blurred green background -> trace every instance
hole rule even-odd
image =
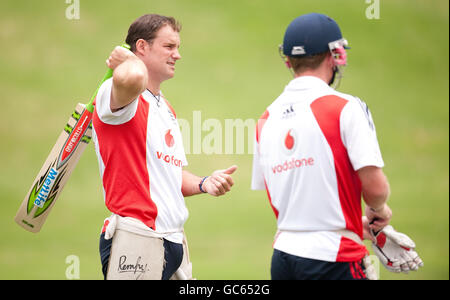
[[[175,77],[163,84],[162,90],[176,110],[178,117],[193,122],[193,111],[201,111],[202,120],[217,119],[224,127],[225,119],[257,119],[265,109],[282,91],[291,78],[278,55],[277,48],[290,21],[302,13],[315,12],[327,13],[338,22],[352,49],[348,51],[348,63],[340,90],[362,98],[371,107],[392,191],[389,203],[394,213],[392,224],[412,237],[425,264],[420,271],[405,275],[393,274],[381,269],[381,279],[449,279],[449,84],[449,2],[445,0],[380,0],[379,19],[368,19],[365,12],[371,4],[363,0],[280,0],[276,1],[248,0],[209,1],[205,0],[123,1],[80,1],[80,19],[66,19],[66,9],[72,4],[62,0],[41,1],[1,0],[0,5],[0,98],[2,110],[0,121],[0,199],[0,279],[65,279],[66,257],[73,254],[80,258],[80,279],[102,279],[98,249],[98,238],[103,219],[109,215],[104,205],[100,178],[93,145],[89,146],[39,235],[27,232],[14,223],[13,218],[32,182],[77,102],[87,102],[106,68],[105,61],[114,46],[122,43],[130,23],[145,12],[175,16],[183,25],[180,51],[183,58],[178,63]],[[205,176],[214,170],[236,164],[240,167],[234,175],[236,183],[231,193],[219,199],[203,195],[186,199],[190,214],[186,227],[195,276],[199,279],[269,279],[273,236],[276,229],[275,219],[264,191],[250,191],[252,157],[245,147],[246,154],[222,155],[190,154],[188,170]],[[202,138],[209,134],[202,130]]]

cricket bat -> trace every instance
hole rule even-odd
[[[93,95],[87,104],[78,103],[42,167],[31,186],[16,215],[15,220],[18,225],[31,232],[35,233],[39,232],[74,169],[92,136],[92,119],[94,108],[93,102],[102,83],[112,77],[113,69],[108,69]],[[122,47],[129,49],[128,44],[123,44]]]

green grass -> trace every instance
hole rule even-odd
[[[2,205],[0,212],[0,279],[65,279],[65,257],[74,254],[80,258],[80,275],[82,279],[102,279],[98,251],[98,236],[103,220],[109,214],[104,206],[97,162],[92,144],[88,147],[41,232],[37,235],[26,232],[14,223],[13,218],[32,181],[77,102],[87,102],[106,68],[104,61],[114,46],[122,43],[130,23],[143,13],[152,12],[174,16],[182,22],[180,59],[175,78],[163,84],[162,88],[180,118],[192,121],[192,110],[201,111],[203,120],[218,119],[224,127],[225,119],[257,119],[268,105],[280,94],[291,77],[278,56],[277,47],[289,22],[298,15],[313,11],[326,13],[337,21],[350,44],[349,61],[340,90],[358,96],[368,104],[373,114],[392,192],[389,203],[395,213],[391,224],[412,236],[426,265],[419,271],[405,276],[382,271],[381,279],[449,279],[449,184],[448,158],[449,148],[449,96],[448,1],[400,0],[380,1],[380,20],[368,20],[365,16],[366,2],[361,0],[279,1],[246,0],[216,1],[199,0],[185,1],[80,1],[81,20],[67,20],[64,13],[68,5],[63,1],[21,1],[5,0],[0,3],[0,96],[3,112],[0,122],[0,186]],[[224,197],[214,198],[202,195],[185,199],[191,215],[186,225],[195,276],[200,279],[268,279],[273,237],[276,229],[275,219],[264,192],[250,190],[252,155],[190,155],[188,169],[201,176],[233,164],[238,164],[233,191]]]

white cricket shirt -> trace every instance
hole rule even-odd
[[[123,217],[132,217],[139,220],[158,233],[167,234],[167,239],[177,243],[182,243],[183,235],[181,231],[188,216],[188,211],[181,191],[182,179],[182,169],[187,163],[181,135],[175,113],[170,105],[162,96],[159,100],[146,90],[130,104],[115,113],[110,111],[110,99],[112,84],[112,79],[108,79],[100,88],[97,95],[93,120],[93,138],[98,159],[106,206],[112,212]]]
[[[371,115],[365,103],[355,97],[335,91],[319,78],[310,76],[303,76],[292,80],[286,87],[284,91],[267,109],[258,122],[256,136],[253,166],[252,189],[266,189],[272,207],[277,219],[278,233],[274,242],[274,248],[293,255],[327,261],[357,261],[366,255],[368,249],[335,232],[346,228],[362,237],[361,185],[356,170],[366,166],[384,167]]]

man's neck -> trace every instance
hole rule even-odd
[[[155,96],[160,94],[160,82],[155,80],[152,80],[150,77],[146,88]]]
[[[313,76],[318,78],[322,80],[327,84],[329,84],[330,80],[331,80],[330,73],[328,69],[318,67],[320,68],[313,70],[307,70],[303,72],[295,74],[295,78],[297,78],[303,76]]]

